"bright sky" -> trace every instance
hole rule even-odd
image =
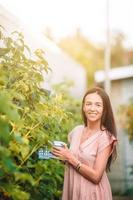
[[[74,32],[75,28],[79,27],[86,36],[93,41],[105,41],[106,19],[106,4],[107,0],[0,0],[0,3],[11,11],[23,21],[30,26],[32,30],[38,30],[43,29],[48,26],[51,27],[52,32],[54,37],[57,38],[63,37]],[[128,46],[133,46],[133,29],[132,25],[133,13],[133,0],[110,0],[110,26],[111,32],[116,31],[122,31],[126,36]]]

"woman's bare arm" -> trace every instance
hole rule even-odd
[[[81,164],[80,168],[79,173],[87,179],[91,181],[96,184],[98,184],[101,179],[102,176],[106,168],[107,163],[109,155],[110,155],[111,149],[111,144],[104,149],[104,150],[97,154],[96,161],[93,168],[85,164],[81,163]],[[69,149],[65,148],[54,148],[53,153],[57,156],[58,156],[63,160],[65,160],[75,168],[77,168],[76,167],[80,161],[75,158],[75,156],[71,153]]]
[[[97,155],[96,161],[93,168],[88,166],[89,165],[81,164],[81,166],[79,172],[80,174],[89,180],[96,184],[98,184],[101,179],[102,176],[106,168],[107,163],[109,155],[110,155],[111,147],[110,145],[107,147],[101,152]],[[68,162],[75,167],[76,167],[79,162],[78,160],[73,157],[72,156]]]

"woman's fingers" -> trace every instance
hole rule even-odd
[[[53,146],[53,149],[60,151],[62,148],[60,147]]]
[[[53,153],[60,153],[60,151],[58,150],[52,150]]]
[[[67,144],[66,145],[65,143],[63,147],[66,149],[68,149]]]
[[[52,152],[55,156],[59,157],[59,158],[64,160],[68,158],[66,157],[68,157],[70,152],[69,151],[67,145],[64,145],[64,147],[55,147],[54,145]]]
[[[53,154],[57,156],[60,156],[61,155],[61,151],[58,149],[53,149],[52,151],[52,155]]]

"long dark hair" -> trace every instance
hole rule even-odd
[[[101,120],[100,129],[102,130],[103,125],[104,126],[110,134],[115,135],[113,136],[117,137],[117,133],[116,126],[115,122],[112,108],[110,100],[108,94],[104,91],[105,90],[99,87],[95,87],[93,88],[88,90],[85,94],[82,101],[82,115],[85,126],[87,126],[87,119],[83,110],[83,108],[86,96],[89,94],[96,93],[102,98],[103,104],[103,112]],[[114,147],[114,149],[112,153],[108,159],[106,170],[109,171],[110,171],[111,162],[116,159],[117,155],[116,147]]]

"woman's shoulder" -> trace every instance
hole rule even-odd
[[[73,130],[77,130],[85,128],[84,127],[84,125],[82,124],[75,126]]]
[[[117,138],[109,131],[105,128],[106,129],[101,130],[100,134],[101,132],[100,136],[102,141],[103,140],[105,140],[103,139],[108,140],[117,140]]]
[[[84,127],[84,125],[78,125],[74,127],[71,131],[70,133],[69,131],[68,138],[69,143],[73,137],[74,138],[76,136],[78,131],[82,131],[82,130]]]
[[[84,125],[82,124],[75,126],[72,131],[75,131],[73,132],[80,130],[84,128]]]
[[[98,142],[99,146],[98,148],[98,152],[100,152],[109,145],[113,145],[112,146],[111,154],[113,151],[114,147],[117,143],[117,138],[110,132],[106,130],[102,130],[101,133],[100,135],[99,133],[100,138],[98,138]]]

